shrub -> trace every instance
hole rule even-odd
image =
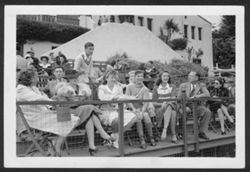
[[[208,68],[203,66],[191,63],[186,61],[173,59],[170,64],[159,62],[161,61],[153,61],[153,63],[156,69],[160,71],[167,70],[172,77],[172,82],[176,85],[178,86],[181,83],[186,81],[187,79],[188,74],[190,71],[194,71],[198,73],[203,77],[206,77],[208,72]],[[138,68],[142,63],[132,59],[125,53],[121,55],[117,53],[113,56],[107,59],[109,64],[112,60],[118,60],[121,62],[119,63],[124,63],[128,64],[128,69],[127,67],[126,71],[134,70],[138,69]]]
[[[174,39],[170,41],[169,41],[168,45],[174,50],[184,50],[186,48],[187,44],[187,39],[179,38],[178,39]]]
[[[31,21],[33,22],[23,19],[17,18],[17,42],[20,43],[25,43],[27,39],[28,40],[49,41],[56,43],[64,43],[69,41],[89,31],[89,29],[84,28],[76,26],[72,26],[54,23],[46,23]]]

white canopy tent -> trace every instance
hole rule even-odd
[[[158,60],[162,62],[169,62],[174,58],[178,59],[182,59],[180,55],[174,51],[150,31],[146,28],[132,25],[127,23],[120,24],[116,23],[107,23],[72,40],[42,55],[49,55],[52,51],[56,56],[60,50],[68,59],[75,59],[84,49],[84,44],[87,42],[93,42],[95,46],[95,50],[93,56],[93,60],[102,61],[106,61],[108,57],[110,57],[116,54],[121,54],[126,53],[130,57],[135,60],[142,62],[146,62],[150,60]]]

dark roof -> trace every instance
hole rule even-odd
[[[206,19],[199,15],[197,16],[199,17],[211,25],[212,25],[212,23]]]

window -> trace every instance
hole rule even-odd
[[[145,18],[141,17],[138,17],[140,27],[141,26],[143,26],[143,19]]]
[[[202,28],[199,27],[198,30],[199,40],[202,40]]]
[[[113,23],[115,22],[115,17],[116,16],[112,15],[110,17],[110,22]]]
[[[201,59],[195,58],[193,60],[194,65],[195,64],[201,65]]]
[[[188,25],[184,25],[184,37],[187,38],[188,38]]]
[[[191,38],[194,39],[195,39],[195,26],[192,26],[191,29]]]
[[[147,22],[148,29],[152,31],[152,20],[153,19],[149,18],[148,17]]]

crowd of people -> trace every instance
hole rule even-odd
[[[105,72],[101,72],[99,68],[94,67],[92,57],[94,50],[94,44],[88,41],[84,46],[85,51],[78,55],[74,62],[74,69],[72,66],[61,52],[55,57],[42,56],[39,61],[34,55],[34,52],[30,51],[23,57],[17,56],[17,101],[36,101],[40,100],[53,101],[83,101],[89,99],[93,93],[88,84],[91,81],[100,83],[97,90],[98,100],[127,100],[135,99],[139,100],[152,99],[173,99],[180,100],[185,98],[189,99],[205,97],[223,97],[234,96],[235,92],[231,91],[224,87],[224,80],[220,78],[214,81],[214,86],[210,88],[200,81],[200,74],[194,71],[190,71],[187,82],[180,85],[178,90],[178,87],[171,83],[171,76],[168,71],[157,71],[150,62],[137,70],[128,72],[129,80],[128,84],[120,83],[116,64],[113,62],[108,66]],[[118,104],[105,104],[98,107],[93,105],[71,106],[70,108],[71,120],[63,123],[58,121],[55,107],[47,105],[22,105],[21,107],[27,121],[32,128],[58,135],[55,142],[56,154],[60,155],[60,149],[63,142],[73,129],[80,125],[85,127],[88,138],[89,149],[90,155],[94,155],[98,151],[94,141],[95,136],[94,127],[98,130],[102,138],[113,145],[116,148],[118,148],[119,135]],[[167,139],[168,127],[170,125],[171,137],[171,142],[178,143],[178,139],[181,139],[182,132],[176,133],[176,127],[177,123],[182,121],[183,107],[176,101],[165,101],[163,102],[151,102],[127,103],[124,107],[124,132],[135,126],[140,143],[140,148],[146,149],[148,145],[146,140],[149,140],[150,146],[155,146],[160,138],[163,142]],[[203,139],[209,139],[207,133],[210,120],[212,113],[218,114],[219,118],[222,136],[226,134],[224,123],[225,118],[231,123],[235,123],[235,118],[228,111],[228,107],[234,108],[233,103],[221,100],[211,101],[205,102],[199,101],[195,110],[199,119],[199,137]],[[54,76],[47,84],[44,88],[37,88],[38,76],[40,75]],[[154,78],[158,78],[154,85],[144,83],[144,79],[149,76]],[[161,135],[159,139],[154,135],[153,128],[161,129]],[[111,136],[103,129],[103,125],[111,126],[112,130]],[[77,74],[77,78],[67,78],[66,76],[72,72]],[[186,107],[186,112],[192,112],[192,104],[188,103]],[[17,133],[21,134],[24,129],[21,125],[17,125]],[[145,132],[143,125],[145,125]]]

